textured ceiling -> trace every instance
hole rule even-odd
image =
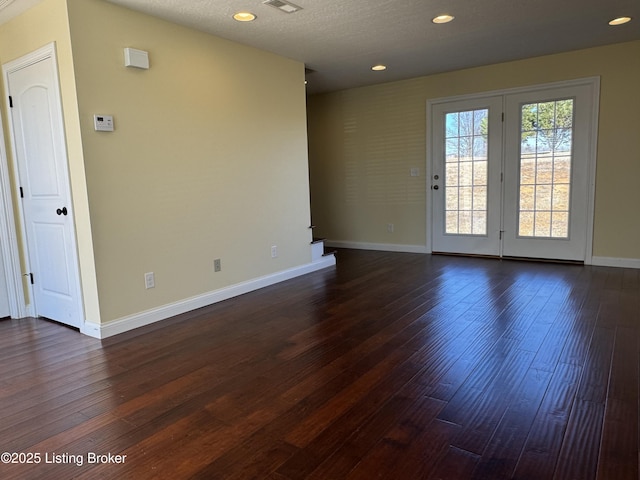
[[[10,19],[22,13],[33,6],[42,1],[43,0],[0,0],[0,24],[4,23]]]
[[[626,41],[640,39],[640,0],[327,0],[292,0],[303,9],[290,15],[263,4],[261,0],[107,0],[113,3],[140,11],[241,43],[253,46],[303,62],[315,72],[308,74],[308,92],[314,93],[403,79],[476,66]],[[252,11],[258,18],[252,23],[238,23],[230,17],[239,10]],[[441,25],[432,24],[431,17],[448,12],[456,17],[452,23]],[[608,26],[608,20],[622,15],[634,17],[634,21],[618,27]],[[383,72],[372,72],[369,67],[378,63],[386,64],[389,68]],[[34,0],[16,0],[17,4]]]

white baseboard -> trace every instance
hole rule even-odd
[[[416,245],[388,244],[331,240],[326,240],[324,245],[334,248],[345,248],[365,250],[373,250],[394,252],[417,253],[431,253],[426,246]],[[640,259],[630,258],[600,257],[598,256],[592,256],[590,265],[640,269]]]
[[[324,242],[320,241],[311,244],[312,257],[312,261],[314,261],[318,260],[323,256],[324,252]]]
[[[325,240],[325,245],[334,248],[344,248],[364,250],[371,250],[395,252],[410,253],[430,253],[425,246],[421,245],[388,244],[374,243],[329,240]]]
[[[281,282],[326,268],[334,266],[336,262],[335,255],[328,255],[308,264],[254,279],[173,303],[149,310],[131,315],[103,324],[98,324],[86,321],[79,331],[84,334],[96,338],[102,339],[125,332],[181,314]]]
[[[593,256],[591,264],[597,266],[607,266],[612,267],[631,268],[640,269],[640,259],[626,258],[605,257]]]

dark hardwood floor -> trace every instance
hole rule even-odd
[[[13,459],[39,461],[31,464],[0,464],[0,478],[227,479],[500,479],[615,480],[638,479],[640,270],[408,254],[340,250],[336,269],[321,271],[99,342],[52,322],[32,319],[0,321],[0,452],[22,452]],[[92,463],[91,454],[114,455],[109,463]]]

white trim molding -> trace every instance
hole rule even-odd
[[[405,253],[431,253],[426,246],[422,245],[389,244],[383,243],[356,242],[350,241],[325,240],[325,245],[332,248],[343,248],[363,250],[370,250]]]
[[[337,265],[335,255],[327,255],[319,259],[307,264],[226,287],[155,308],[124,317],[104,324],[98,324],[85,321],[80,330],[84,334],[95,338],[102,339],[173,317],[193,310],[207,306],[272,285],[297,277]]]
[[[11,318],[22,318],[27,316],[22,281],[22,275],[15,223],[13,192],[11,188],[8,157],[4,137],[4,127],[0,116],[0,236],[1,240],[0,247],[4,266],[4,270],[0,274],[5,275],[10,314]]]
[[[592,256],[591,260],[591,265],[598,266],[605,266],[612,267],[627,268],[640,269],[640,259],[628,258],[603,257],[599,256]]]

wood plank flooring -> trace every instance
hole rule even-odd
[[[34,319],[0,321],[0,452],[23,453],[13,459],[32,463],[0,464],[0,479],[72,478],[89,479],[375,479],[456,479],[617,480],[638,479],[640,320],[640,270],[394,253],[339,250],[337,268],[321,271],[105,340],[94,340],[55,323]],[[123,456],[124,463],[96,463],[90,454]]]

